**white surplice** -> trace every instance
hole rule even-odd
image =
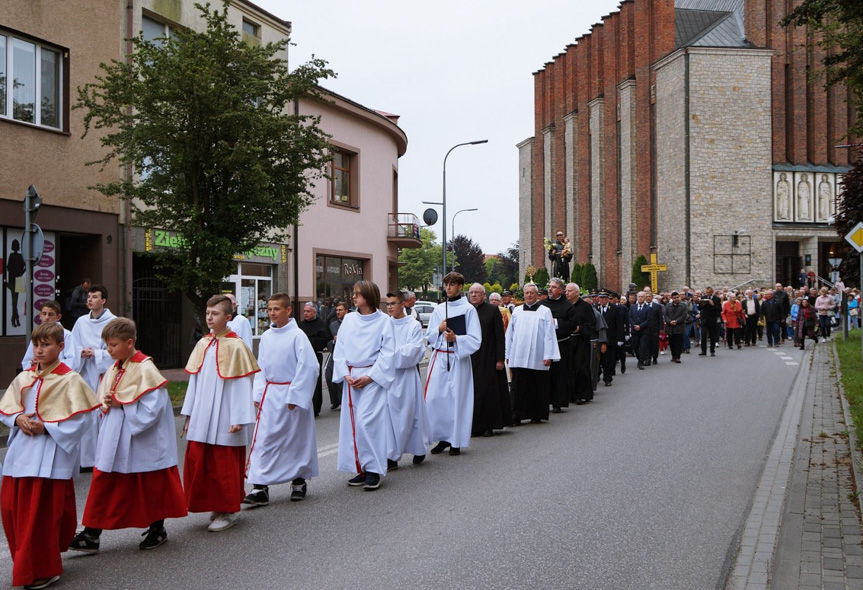
[[[254,351],[253,344],[253,336],[249,320],[244,316],[237,314],[228,322],[228,327],[242,339],[252,352]]]
[[[72,332],[64,328],[64,347],[59,356],[59,361],[74,369],[75,363],[75,349]],[[22,370],[27,370],[32,366],[33,352],[33,344],[30,342],[21,363]]]
[[[418,366],[424,355],[425,349],[421,324],[410,316],[398,319],[390,319],[393,325],[395,340],[395,350],[394,359],[395,379],[388,391],[388,404],[392,427],[388,444],[388,459],[397,461],[405,452],[416,456],[426,454],[430,440],[430,424],[423,396],[422,382],[419,375]]]
[[[272,485],[289,482],[296,478],[307,479],[319,475],[316,440],[316,433],[312,400],[319,374],[319,367],[315,353],[305,333],[297,327],[296,321],[291,320],[282,328],[273,325],[262,335],[259,346],[258,363],[261,369],[254,377],[254,399],[260,406],[249,459],[247,482],[257,485]],[[288,403],[297,406],[292,410],[288,409]]]
[[[78,318],[72,330],[72,339],[74,350],[74,358],[68,366],[80,374],[93,391],[97,391],[101,377],[114,361],[107,352],[106,345],[101,336],[103,330],[111,320],[117,318],[108,308],[104,308],[99,318],[92,318],[92,312]],[[85,434],[81,441],[81,466],[87,468],[94,466],[100,420],[98,416],[92,421],[92,429]],[[93,349],[93,358],[81,358],[81,350],[89,347]]]
[[[550,309],[540,304],[535,311],[525,311],[521,305],[514,310],[505,338],[506,344],[506,359],[510,368],[519,368],[548,371],[550,367],[544,365],[544,360],[560,361],[560,354],[555,333],[554,321]]]
[[[390,318],[377,309],[371,314],[350,313],[346,315],[339,330],[338,343],[333,354],[333,383],[343,382],[337,470],[352,473],[360,471],[385,475],[387,471],[387,446],[388,432],[392,429],[387,402],[387,391],[392,385],[395,375],[393,360],[395,345],[394,333]],[[351,388],[345,379],[348,375],[354,378],[369,376],[373,381],[361,389]]]
[[[476,310],[463,295],[458,299],[436,307],[430,318],[425,336],[432,348],[425,388],[426,405],[431,427],[430,440],[445,441],[455,448],[467,448],[470,441],[474,399],[471,355],[478,350],[481,344],[481,329]],[[440,323],[448,317],[455,317],[465,315],[466,334],[458,336],[449,349],[443,333],[438,332]]]
[[[215,445],[230,446],[245,446],[250,438],[245,427],[234,433],[229,433],[229,428],[233,425],[251,426],[256,422],[252,392],[253,375],[234,379],[224,379],[218,376],[216,364],[217,346],[209,346],[204,353],[204,361],[199,373],[191,374],[181,414],[190,417],[187,440]]]
[[[76,414],[60,422],[43,422],[45,435],[25,435],[14,422],[19,414],[6,415],[0,414],[0,419],[10,430],[6,453],[2,469],[2,476],[21,477],[35,477],[51,479],[69,479],[78,475],[80,463],[80,442],[83,436],[92,429],[95,411]],[[21,391],[25,414],[35,413],[37,392],[42,381],[36,380],[32,386]]]

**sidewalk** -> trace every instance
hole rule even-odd
[[[838,379],[838,361],[833,343],[819,343],[804,356],[765,468],[751,511],[744,528],[739,548],[726,589],[825,590],[863,589],[863,546],[857,492],[861,480],[856,468],[863,464]]]

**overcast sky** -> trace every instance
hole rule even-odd
[[[420,201],[440,201],[442,190],[442,163],[447,150],[457,143],[488,138],[489,144],[457,148],[447,160],[447,205],[449,218],[460,209],[477,207],[479,211],[459,214],[454,230],[477,241],[486,254],[495,254],[518,239],[518,154],[515,144],[533,135],[533,74],[606,14],[617,9],[620,0],[541,0],[534,2],[507,0],[440,0],[430,3],[389,0],[305,0],[299,3],[282,0],[252,0],[275,15],[292,22],[293,34],[289,57],[292,67],[308,60],[311,55],[326,59],[339,76],[323,85],[367,107],[401,115],[399,123],[408,136],[408,150],[399,162],[400,210],[420,215],[427,206]],[[431,229],[441,238],[440,221]],[[452,237],[452,225],[448,225],[448,237]]]

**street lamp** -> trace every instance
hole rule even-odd
[[[453,216],[451,224],[453,239],[453,241],[456,236],[455,227],[455,220],[458,214],[462,212],[469,211],[477,211],[477,208],[471,208],[467,209],[463,209],[456,212]],[[453,260],[451,270],[454,271],[455,265],[455,249],[453,244],[452,252],[453,254]]]
[[[446,168],[446,162],[449,155],[456,148],[467,145],[475,145],[487,143],[487,139],[456,144],[447,152],[443,161],[443,181],[442,204],[442,260],[442,264],[441,268],[445,270],[447,268],[446,259],[446,254],[447,250],[446,243]]]

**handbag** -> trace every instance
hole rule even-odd
[[[857,308],[853,308],[849,310],[849,316],[853,317],[857,317],[858,315],[858,310]]]

